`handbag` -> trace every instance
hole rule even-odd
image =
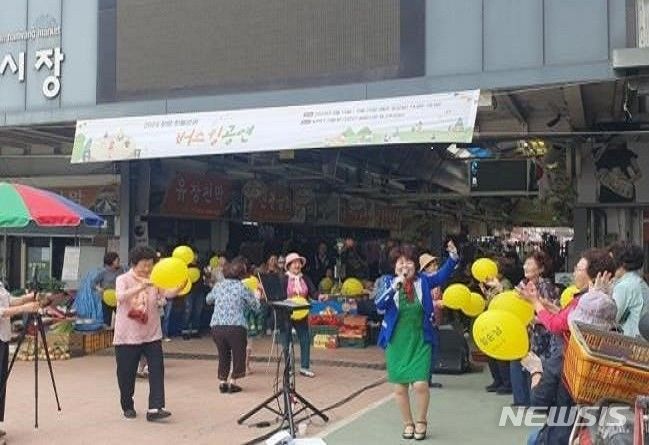
[[[128,317],[135,320],[141,322],[139,323],[146,324],[148,321],[148,315],[147,311],[145,311],[137,309],[130,309],[128,313]]]

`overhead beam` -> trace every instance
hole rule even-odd
[[[526,132],[528,131],[528,123],[526,118],[523,114],[519,105],[517,104],[515,99],[509,94],[498,95],[497,98],[498,102],[502,104],[519,123],[521,127],[521,131]]]
[[[568,110],[570,122],[573,129],[583,129],[587,126],[582,94],[581,90],[581,86],[577,85],[572,86],[567,86],[562,88],[563,96]]]
[[[61,143],[72,143],[74,140],[74,136],[69,137],[51,132],[27,128],[26,129],[22,129],[19,131],[42,141],[55,141]],[[14,135],[17,131],[13,131]]]

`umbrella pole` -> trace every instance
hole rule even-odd
[[[8,260],[8,238],[6,228],[4,231],[3,258],[2,276],[1,274],[2,283],[6,281],[7,266]]]

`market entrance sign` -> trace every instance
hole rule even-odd
[[[23,51],[15,53],[10,52],[4,53],[0,51],[0,78],[6,75],[16,75],[19,83],[25,83],[26,68],[30,67],[37,72],[43,69],[49,71],[50,75],[45,78],[42,84],[42,95],[48,99],[53,99],[59,96],[61,88],[61,65],[64,60],[65,56],[60,47],[54,47],[35,50],[32,54],[27,54]],[[60,26],[55,27],[39,28],[4,34],[0,34],[0,44],[4,44],[41,39],[50,39],[62,35]]]
[[[460,92],[400,97],[395,98],[329,103],[311,105],[136,117],[77,121],[72,163],[78,163],[190,156],[315,148],[414,143],[468,143],[472,141],[479,97],[479,89]]]

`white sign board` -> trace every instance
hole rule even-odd
[[[64,258],[61,281],[68,282],[76,281],[79,279],[78,272],[79,274],[80,254],[80,247],[66,246],[64,254]]]
[[[103,259],[106,249],[102,247],[84,246],[79,247],[75,246],[66,246],[64,254],[64,258],[62,274],[62,280],[65,284],[65,289],[78,289],[79,281],[83,279],[89,271],[103,267]]]
[[[240,153],[317,148],[418,143],[468,143],[472,141],[479,98],[479,89],[461,92],[296,106],[120,118],[77,121],[72,163],[81,163],[138,159]]]

